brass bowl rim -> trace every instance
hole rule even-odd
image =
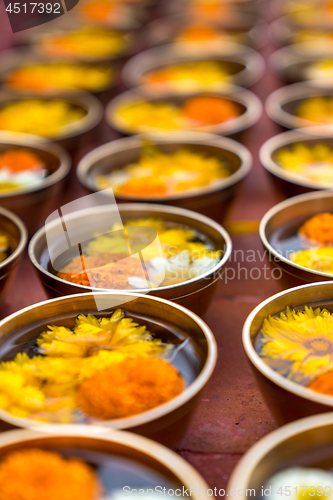
[[[171,400],[152,409],[133,416],[128,417],[97,422],[92,425],[106,429],[126,429],[149,423],[155,420],[163,417],[187,403],[206,385],[214,370],[217,359],[217,345],[213,333],[207,324],[198,316],[193,312],[182,306],[162,298],[149,295],[143,295],[139,293],[109,291],[100,293],[84,293],[50,299],[32,305],[24,308],[8,316],[0,321],[0,330],[6,322],[7,323],[21,314],[43,306],[70,300],[72,303],[76,299],[83,299],[94,298],[97,294],[101,297],[112,296],[119,296],[138,298],[149,301],[153,301],[164,304],[172,308],[178,309],[182,313],[188,316],[200,327],[201,331],[207,342],[207,357],[203,366],[197,377],[177,396]],[[16,417],[0,408],[0,419],[13,425],[30,429],[37,429],[44,432],[50,432],[49,424],[43,424],[39,421],[34,421],[33,419]],[[57,428],[61,428],[64,424],[52,423],[52,427]],[[78,424],[65,424],[70,429]],[[85,428],[89,429],[90,424],[86,424]],[[122,308],[126,311],[126,305]]]
[[[41,185],[35,187],[17,191],[0,193],[0,199],[7,198],[38,192],[51,186],[62,180],[69,172],[71,168],[71,159],[67,151],[59,145],[43,137],[30,134],[26,134],[6,131],[0,131],[0,145],[7,143],[14,146],[22,146],[28,148],[32,148],[50,153],[59,160],[59,167],[52,173],[43,179]]]
[[[212,134],[197,132],[180,131],[162,133],[140,134],[115,140],[102,145],[94,149],[85,155],[80,161],[77,167],[76,173],[79,180],[87,189],[92,190],[93,186],[89,182],[90,174],[90,170],[94,163],[101,160],[107,156],[132,148],[141,147],[143,140],[150,140],[157,145],[162,144],[183,143],[184,146],[193,145],[200,145],[211,146],[217,149],[225,149],[235,154],[241,161],[240,167],[228,177],[221,179],[217,183],[212,186],[205,186],[192,191],[185,191],[175,194],[162,197],[163,200],[175,200],[198,197],[203,195],[220,191],[229,187],[239,182],[248,175],[252,167],[253,159],[249,150],[243,145],[232,139]],[[134,199],[144,203],[157,203],[161,201],[161,197],[153,197],[135,196],[116,194],[116,198],[130,202]],[[126,167],[126,164],[118,168],[120,170]],[[101,191],[95,187],[93,191]]]
[[[267,98],[265,102],[265,109],[268,116],[276,123],[284,127],[291,129],[297,129],[307,127],[321,127],[325,124],[318,122],[298,117],[282,109],[283,105],[290,103],[296,100],[303,100],[311,97],[324,96],[328,95],[333,96],[333,86],[318,85],[315,80],[306,80],[308,81],[298,82],[279,88],[271,93]]]
[[[245,66],[239,72],[227,78],[226,82],[233,84],[233,80],[240,81],[244,87],[248,87],[254,84],[260,80],[265,70],[265,63],[263,57],[254,49],[248,46],[233,42],[224,42],[222,46],[217,49],[206,47],[201,43],[201,51],[196,50],[193,52],[187,50],[192,44],[193,50],[198,46],[197,42],[174,42],[149,48],[142,52],[134,56],[125,63],[121,73],[121,79],[128,88],[146,87],[149,95],[164,95],[165,92],[162,87],[160,90],[149,85],[142,85],[140,81],[146,72],[153,71],[156,69],[165,68],[174,64],[199,61],[214,60],[223,61],[226,57],[228,62],[236,62]],[[189,93],[181,91],[172,90],[173,93],[178,94]],[[204,92],[211,89],[202,88],[197,92]],[[224,82],[220,84],[223,86]]]
[[[20,235],[20,239],[17,247],[5,260],[0,263],[0,270],[18,258],[20,254],[22,254],[25,248],[28,241],[28,234],[27,229],[25,225],[21,219],[15,214],[11,211],[5,208],[0,206],[0,214],[7,218],[18,228]]]
[[[286,131],[276,135],[270,138],[263,143],[259,151],[259,158],[262,165],[267,171],[275,176],[294,184],[316,190],[323,189],[321,190],[333,189],[333,182],[331,183],[320,181],[314,181],[293,173],[280,166],[272,159],[272,155],[281,147],[288,146],[300,142],[305,142],[311,140],[327,139],[328,138],[333,140],[333,126],[319,126],[317,127],[310,127]]]
[[[201,275],[183,282],[161,287],[154,288],[138,289],[142,293],[155,292],[161,290],[170,290],[177,289],[189,284],[198,282],[205,278],[218,272],[227,262],[231,256],[232,248],[232,242],[231,238],[225,229],[220,224],[205,216],[187,209],[171,206],[146,203],[122,203],[117,206],[113,206],[111,210],[119,210],[121,216],[121,211],[133,211],[139,214],[143,211],[156,211],[166,215],[171,214],[190,218],[203,223],[215,229],[221,235],[225,242],[225,251],[220,261],[210,270]],[[84,290],[98,292],[103,292],[108,293],[110,289],[95,288],[72,283],[58,277],[42,267],[35,255],[35,248],[38,243],[45,233],[45,225],[34,234],[31,239],[28,248],[29,258],[37,270],[58,282]],[[85,213],[89,215],[93,212],[101,213],[110,211],[110,205],[103,205],[70,213],[67,219],[83,218]],[[59,224],[57,219],[51,225]]]
[[[186,488],[196,487],[195,491],[191,493],[191,497],[196,500],[200,500],[200,492],[202,487],[206,491],[210,488],[204,479],[191,464],[174,451],[161,444],[156,442],[149,438],[126,431],[109,429],[109,430],[94,426],[83,426],[78,424],[69,428],[64,425],[61,429],[50,426],[50,431],[47,435],[36,430],[16,429],[1,433],[0,438],[0,447],[9,446],[13,444],[26,444],[31,440],[46,440],[54,438],[61,438],[68,437],[93,439],[106,441],[138,451],[152,458],[155,462],[163,464],[165,468],[174,474]]]
[[[286,208],[291,207],[299,203],[310,202],[314,200],[333,197],[333,189],[321,191],[316,191],[295,196],[279,203],[268,210],[261,220],[259,226],[259,235],[262,243],[269,253],[282,262],[289,266],[316,276],[322,276],[328,279],[333,279],[333,275],[328,273],[311,269],[296,263],[285,257],[277,251],[275,249],[268,240],[266,233],[266,229],[272,217],[273,217],[279,212]]]
[[[333,287],[333,282],[321,282],[319,283],[315,283],[307,284],[285,290],[274,295],[263,301],[257,306],[254,308],[245,321],[242,331],[242,343],[247,356],[251,362],[262,375],[281,388],[293,394],[306,400],[324,405],[333,407],[333,396],[326,395],[319,393],[286,378],[280,374],[263,361],[255,350],[251,340],[251,336],[250,332],[252,323],[257,314],[267,305],[273,302],[283,296],[310,288],[323,287],[327,286],[329,289]]]
[[[60,90],[56,92],[48,93],[17,91],[0,90],[0,109],[8,104],[15,102],[19,102],[28,99],[44,100],[48,101],[57,100],[62,100],[80,107],[84,109],[87,113],[84,117],[69,125],[69,129],[68,132],[60,132],[49,137],[41,137],[50,141],[60,141],[76,137],[84,133],[89,131],[99,124],[103,116],[103,108],[99,100],[93,95],[87,92],[81,91],[70,91],[66,90]]]
[[[260,461],[264,458],[266,454],[285,441],[305,431],[318,428],[332,424],[333,418],[333,412],[330,412],[303,418],[287,424],[279,428],[272,431],[267,435],[262,438],[250,448],[240,460],[231,475],[228,485],[228,490],[234,488],[237,490],[246,488],[249,484],[249,480]]]
[[[136,87],[135,90],[128,90],[119,94],[108,103],[105,110],[105,118],[108,125],[113,129],[127,135],[135,135],[139,134],[161,132],[161,129],[153,128],[143,132],[137,131],[132,131],[131,128],[124,119],[120,117],[119,110],[121,106],[139,102],[164,101],[168,100],[171,102],[176,99],[183,98],[191,98],[200,95],[211,95],[224,97],[244,106],[245,110],[243,114],[229,120],[216,124],[203,126],[189,131],[207,132],[215,134],[228,135],[236,134],[249,128],[259,121],[262,114],[263,107],[260,99],[251,91],[235,85],[226,85],[222,91],[194,92],[186,94],[168,93],[148,97],[146,86]],[[187,129],[179,129],[182,131]]]

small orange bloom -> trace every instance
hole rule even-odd
[[[186,101],[181,108],[182,114],[186,117],[197,122],[204,124],[217,124],[236,117],[240,115],[240,110],[237,104],[225,98],[216,96],[198,96]]]
[[[135,358],[128,358],[123,361],[95,372],[91,377],[82,382],[78,390],[77,399],[78,406],[88,415],[106,420],[131,416],[151,409],[172,399],[183,391],[183,379],[175,368],[166,361],[156,357],[137,357]]]
[[[333,396],[333,372],[331,371],[321,375],[314,380],[309,383],[311,384],[308,384],[308,388],[320,393]]]
[[[301,226],[299,230],[299,234],[305,237],[309,240],[315,243],[319,243],[323,245],[333,245],[333,215],[330,213],[321,213],[310,218]]]
[[[98,500],[101,488],[94,471],[89,465],[76,458],[64,459],[59,453],[38,449],[24,449],[19,451],[15,451],[7,455],[0,463],[0,500],[34,500],[38,499],[57,500]]]

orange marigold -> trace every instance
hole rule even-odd
[[[310,218],[300,227],[299,232],[302,236],[306,237],[308,240],[325,245],[333,245],[333,215],[330,213],[321,213]]]
[[[331,371],[323,374],[319,376],[308,384],[308,388],[320,393],[329,395],[333,396],[333,371]]]
[[[0,500],[79,500],[97,500],[102,492],[94,470],[87,464],[76,458],[64,459],[59,453],[38,449],[25,449],[10,453],[0,462]]]
[[[190,119],[203,124],[215,124],[222,123],[241,114],[241,110],[239,106],[231,100],[217,96],[199,96],[190,99],[184,103],[181,109],[183,115]]]
[[[128,358],[121,362],[97,371],[89,378],[82,382],[78,390],[77,399],[78,406],[88,415],[103,419],[112,419],[130,416],[149,410],[172,399],[183,391],[183,379],[175,368],[168,362],[156,357],[136,357]]]
[[[147,277],[142,267],[140,260],[128,257],[128,255],[121,253],[115,254],[101,253],[101,254],[83,257],[82,255],[74,258],[69,264],[56,274],[60,278],[80,285],[100,288],[121,289],[132,289],[132,288],[127,279],[132,276],[140,277],[147,280]]]

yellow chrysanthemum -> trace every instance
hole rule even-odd
[[[287,377],[295,380],[304,377],[312,379],[320,373],[333,369],[333,316],[325,309],[316,308],[316,309],[305,307],[305,311],[297,311],[287,308],[286,313],[277,318],[269,317],[264,320],[262,330],[262,344],[260,350],[260,355],[265,358],[265,361],[273,360],[278,361],[289,361],[290,363],[285,373]]]
[[[146,326],[139,326],[130,318],[124,318],[124,313],[119,309],[114,312],[111,318],[104,318],[98,319],[91,315],[86,316],[80,315],[77,320],[73,331],[63,327],[53,326],[48,326],[49,330],[41,335],[37,342],[43,354],[50,356],[83,357],[92,354],[94,350],[112,347],[113,349],[132,344],[140,344],[149,341],[159,344],[157,340],[152,340],[150,333],[146,331]]]

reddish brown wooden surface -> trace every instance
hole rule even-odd
[[[275,428],[276,424],[264,402],[253,378],[250,367],[242,347],[241,332],[244,321],[252,309],[260,302],[271,295],[281,290],[280,284],[273,279],[265,279],[264,272],[263,251],[257,233],[233,237],[234,250],[240,249],[244,250],[244,262],[238,251],[236,261],[234,251],[231,265],[237,272],[238,264],[242,268],[238,276],[226,283],[221,280],[214,300],[204,318],[212,329],[217,339],[219,355],[217,366],[213,376],[206,389],[191,425],[179,446],[179,453],[195,466],[212,487],[224,488],[232,470],[244,452],[260,438]],[[232,206],[228,217],[229,221],[246,220],[259,220],[267,210],[278,202],[272,185],[259,163],[258,156],[258,149],[264,141],[280,131],[264,113],[259,123],[247,132],[243,142],[253,154],[254,164],[252,171],[245,181]],[[46,298],[26,254],[6,299],[1,305],[1,317]],[[265,76],[253,89],[263,101],[279,84],[267,68]],[[10,45],[10,29],[1,10],[3,6],[0,1],[0,18],[5,26],[0,41],[2,47]],[[71,181],[70,197],[74,198],[85,194],[73,175]],[[104,124],[98,139],[98,144],[115,138]],[[92,141],[81,150],[79,156],[93,147],[97,143]],[[269,44],[262,52],[266,59],[271,52],[272,48]],[[258,280],[258,270],[252,273],[253,280],[249,274],[252,268],[258,268],[262,275]],[[255,250],[256,258],[254,262],[251,250]]]

